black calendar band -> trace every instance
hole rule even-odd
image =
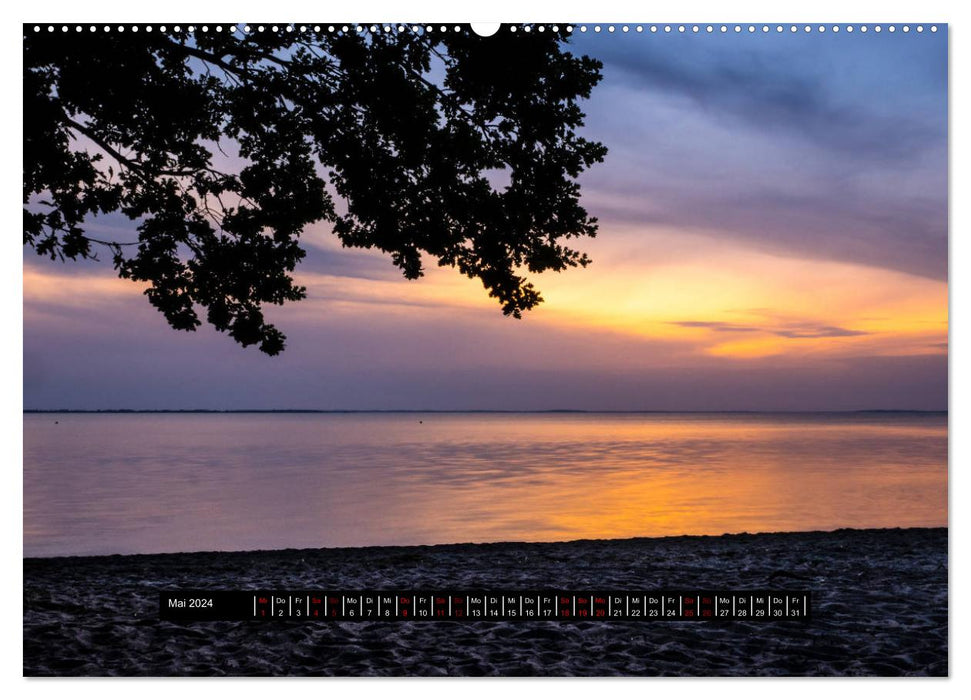
[[[670,621],[754,621],[809,620],[811,611],[811,593],[806,591],[749,590],[741,591],[681,590],[635,591],[503,591],[437,590],[243,591],[182,590],[159,592],[160,618],[164,620],[199,621],[285,620],[290,621],[384,621],[389,622],[434,621],[472,622],[483,621]]]

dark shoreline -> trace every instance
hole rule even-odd
[[[618,543],[679,542],[696,540],[701,542],[734,538],[792,537],[834,535],[845,533],[938,532],[948,533],[948,527],[910,527],[906,528],[838,528],[831,530],[817,530],[769,531],[725,533],[718,535],[668,535],[648,537],[564,540],[551,542],[533,541],[460,542],[411,545],[381,545],[239,550],[203,550],[142,553],[119,553],[41,556],[23,556],[23,564],[75,560],[109,560],[145,558],[201,556],[199,557],[261,555],[314,553],[321,552],[375,553],[384,550],[432,550],[448,548],[499,548],[512,547],[579,546]]]
[[[598,540],[552,543],[511,543],[41,558],[24,559],[24,675],[361,675],[750,676],[948,675],[948,532],[945,527]],[[268,623],[237,622],[175,623],[158,621],[158,591],[165,589],[436,589],[606,588],[620,590],[675,588],[811,589],[814,615],[810,622],[782,621],[765,623],[557,622],[384,623],[378,622]]]

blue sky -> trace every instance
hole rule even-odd
[[[452,271],[434,269],[420,282],[406,282],[382,255],[341,249],[324,226],[311,227],[303,238],[309,254],[299,273],[310,298],[269,314],[289,337],[287,352],[270,359],[206,328],[192,335],[171,331],[134,284],[114,279],[109,263],[55,264],[24,251],[24,404],[26,408],[192,408],[750,410],[945,409],[947,395],[947,32],[723,34],[578,33],[570,49],[602,59],[604,79],[586,104],[586,133],[611,149],[605,162],[581,176],[584,204],[602,223],[597,239],[580,243],[595,261],[590,268],[535,279],[547,302],[521,321],[505,318],[477,285]],[[126,220],[112,216],[95,223],[100,231],[130,238]]]

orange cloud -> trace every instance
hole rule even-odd
[[[391,316],[461,317],[466,323],[504,323],[511,334],[544,327],[590,334],[591,341],[603,334],[653,341],[684,358],[714,357],[740,360],[777,357],[819,358],[824,357],[947,354],[947,283],[864,265],[773,256],[721,240],[674,230],[650,230],[637,237],[628,232],[590,242],[594,264],[586,269],[538,276],[535,281],[546,301],[520,322],[502,318],[497,303],[488,297],[481,284],[450,269],[431,267],[424,278],[414,281],[392,277],[377,280],[298,271],[298,282],[308,287],[308,300],[288,306],[284,313],[291,319],[311,322],[322,315],[366,315],[367,324]],[[118,279],[108,267],[96,273],[76,274],[24,264],[24,309],[36,303],[71,308],[138,299],[146,285]],[[653,248],[664,249],[665,255],[652,256]]]
[[[604,266],[541,280],[548,317],[558,323],[614,329],[649,338],[690,341],[698,353],[724,357],[746,358],[782,355],[812,356],[937,354],[945,352],[948,319],[947,283],[894,271],[840,262],[780,257],[722,243],[706,246],[706,237],[680,234],[697,245],[679,261],[668,259],[653,263],[639,254]]]

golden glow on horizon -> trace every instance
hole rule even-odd
[[[781,355],[901,355],[946,353],[947,323],[947,283],[888,270],[831,261],[786,258],[740,249],[721,249],[685,262],[645,265],[636,260],[612,265],[609,270],[592,266],[583,272],[541,279],[548,314],[558,322],[626,332],[643,337],[690,342],[699,353],[740,359]]]
[[[676,344],[679,353],[741,360],[774,357],[824,357],[946,354],[948,316],[947,283],[888,270],[839,262],[781,257],[752,250],[699,236],[692,246],[686,233],[676,254],[654,259],[646,249],[631,249],[625,257],[618,253],[624,240],[612,241],[587,269],[534,277],[545,301],[521,323],[589,333],[612,333]],[[431,267],[420,281],[405,280],[382,258],[389,275],[379,280],[298,271],[298,282],[308,287],[308,300],[288,306],[284,314],[306,320],[342,313],[358,314],[366,308],[370,322],[379,323],[382,318],[402,319],[414,314],[449,317],[460,312],[464,320],[485,323],[501,320],[514,335],[517,322],[501,319],[496,301],[488,297],[478,281],[466,279],[454,270]],[[30,263],[24,266],[25,314],[33,302],[71,307],[140,297],[145,285],[118,279],[107,266],[98,274],[65,274]],[[641,244],[659,234],[655,232],[637,240]]]

